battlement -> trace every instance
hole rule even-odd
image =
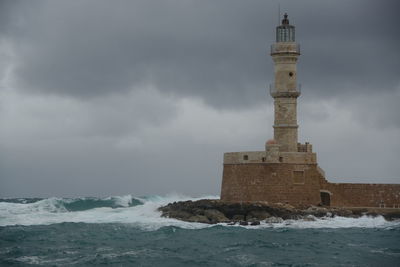
[[[267,151],[245,151],[243,152],[232,152],[224,153],[224,164],[245,164],[262,163],[266,164],[273,163],[279,163],[286,164],[284,163],[297,164],[316,164],[317,162],[316,153],[302,152],[279,152],[275,154]]]
[[[297,144],[298,152],[310,152],[311,154],[312,150],[312,145],[310,143],[307,142],[304,144],[299,143]]]

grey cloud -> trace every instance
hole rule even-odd
[[[374,94],[375,95],[362,96],[352,99],[347,99],[347,103],[343,103],[343,107],[344,106],[352,107],[352,112],[354,120],[364,124],[366,127],[371,128],[379,129],[383,130],[387,128],[390,129],[400,129],[400,109],[399,105],[400,93],[400,84],[396,92],[388,93],[382,92]]]
[[[263,149],[263,144],[272,134],[272,99],[267,95],[266,84],[273,82],[273,66],[268,47],[274,41],[278,1],[238,0],[165,1],[161,0],[116,1],[0,1],[0,99],[0,192],[1,196],[100,195],[131,193],[136,195],[168,193],[174,190],[194,195],[204,193],[218,194],[221,178],[222,152]],[[398,101],[400,80],[399,38],[396,27],[399,23],[397,1],[280,1],[282,11],[287,11],[291,22],[297,26],[297,39],[303,50],[298,64],[299,82],[303,84],[299,107],[300,136],[313,144],[321,165],[335,181],[363,182],[366,176],[372,183],[379,176],[382,182],[398,182],[398,139],[400,126]],[[344,158],[342,152],[350,147]],[[183,116],[185,121],[176,124]]]
[[[21,99],[14,105],[18,112],[0,120],[0,149],[0,196],[75,196],[124,194],[131,193],[135,195],[162,194],[177,192],[191,195],[212,194],[219,194],[222,171],[223,152],[232,151],[262,150],[264,142],[272,133],[273,115],[267,112],[272,111],[272,106],[243,111],[219,111],[211,109],[197,101],[191,100],[183,108],[180,100],[177,116],[165,123],[155,121],[152,125],[141,123],[140,114],[136,117],[131,113],[123,114],[128,105],[115,106],[116,114],[121,114],[121,122],[113,124],[112,120],[120,116],[101,119],[108,110],[101,101],[89,105],[91,118],[79,118],[87,112],[72,113],[72,121],[77,123],[63,125],[58,121],[71,115],[68,107],[75,109],[73,105],[66,105],[61,108],[63,99],[54,100],[58,105],[43,105],[37,100],[31,108]],[[352,116],[355,107],[337,102],[313,103],[302,101],[299,115],[300,131],[300,142],[311,141],[318,156],[319,163],[325,170],[330,181],[347,182],[379,182],[394,183],[398,182],[399,165],[395,163],[399,156],[399,129],[370,127]],[[318,114],[323,111],[322,117],[309,115],[310,111]],[[162,103],[166,99],[160,98],[157,105],[168,106]],[[54,112],[56,115],[46,117],[42,114],[48,114]],[[139,97],[144,103],[146,98]],[[36,121],[43,121],[37,126]]]
[[[15,47],[17,65],[15,75],[18,86],[28,92],[60,94],[81,98],[88,98],[113,92],[125,92],[133,86],[152,84],[162,92],[185,96],[198,96],[214,107],[238,108],[266,100],[266,84],[273,82],[271,58],[267,55],[269,46],[274,40],[274,32],[277,22],[277,2],[257,1],[246,2],[240,1],[154,1],[123,1],[116,3],[105,1],[58,2],[53,1],[25,2],[16,8],[8,9],[13,16],[9,15],[3,32]],[[392,30],[399,22],[398,16],[391,16],[397,4],[393,0],[378,4],[371,1],[338,1],[328,4],[317,1],[287,2],[282,0],[282,9],[289,11],[291,22],[297,26],[297,40],[301,43],[303,55],[299,62],[299,81],[317,96],[339,97],[343,93],[357,94],[376,89],[391,91],[398,82],[399,54],[394,49],[400,46],[399,37]],[[349,84],[354,85],[353,92],[344,92],[343,87]]]

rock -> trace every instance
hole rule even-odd
[[[303,217],[303,220],[306,221],[316,221],[316,218],[314,216],[310,215]]]
[[[293,211],[295,210],[295,207],[291,206],[293,205],[287,204],[283,204],[283,208]]]
[[[236,203],[223,203],[220,205],[218,205],[217,209],[223,213],[226,217],[232,219],[233,221],[233,217],[236,215],[240,215],[245,216],[245,215],[247,212],[247,206],[246,204]]]
[[[245,216],[243,215],[234,215],[232,218],[232,220],[237,222],[238,221],[244,221],[245,220]]]
[[[206,216],[202,215],[194,215],[196,216],[192,216],[187,219],[187,221],[191,222],[206,223],[210,223],[210,221]]]
[[[205,216],[209,219],[211,223],[228,222],[230,221],[223,213],[215,209],[204,210],[204,216]]]
[[[203,209],[197,208],[193,210],[193,214],[198,215],[204,215],[205,210]]]
[[[257,218],[251,218],[247,217],[246,220],[247,222],[252,223],[252,222],[259,221]]]
[[[317,206],[300,206],[296,208],[288,204],[261,202],[226,202],[218,200],[211,200],[203,199],[196,201],[189,201],[173,202],[159,208],[158,210],[162,212],[162,216],[179,219],[185,221],[209,223],[230,222],[237,222],[246,221],[251,224],[251,223],[264,220],[268,223],[281,223],[284,219],[288,219],[299,220],[297,219],[314,220],[309,218],[328,216],[327,217],[339,216],[348,217],[358,217],[364,215],[374,216],[381,215],[387,220],[391,220],[400,218],[400,210],[391,209],[369,208],[333,208]]]
[[[351,210],[345,209],[336,209],[333,213],[335,214],[333,215],[344,217],[348,217],[354,214],[353,213]]]
[[[304,216],[297,214],[288,214],[290,215],[283,216],[282,219],[285,220],[299,220],[304,218]]]
[[[346,209],[346,214],[347,212],[350,217],[352,214],[355,215],[362,216],[368,213],[372,212],[374,212],[365,208],[355,208],[357,209],[347,210]],[[345,210],[344,208],[343,210]]]
[[[282,223],[283,221],[283,219],[279,217],[270,217],[266,219],[265,222],[268,223]]]
[[[181,219],[183,220],[187,219],[192,216],[192,214],[185,211],[176,210],[172,210],[168,212],[168,217],[173,218]]]
[[[264,220],[269,217],[270,217],[270,214],[268,212],[261,210],[257,211],[250,211],[246,217],[249,218],[253,218],[257,220]]]
[[[312,206],[305,210],[305,214],[310,215],[312,215],[316,217],[325,217],[328,211],[328,209],[324,207],[322,207]]]
[[[247,226],[249,223],[246,221],[240,221],[240,223],[239,224],[243,226]]]
[[[389,212],[385,214],[382,214],[382,215],[386,220],[390,221],[400,219],[400,210],[396,210],[398,211]]]
[[[260,221],[254,221],[249,224],[252,226],[260,225]]]

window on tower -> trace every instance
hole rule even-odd
[[[278,26],[277,29],[277,35],[276,33],[277,42],[294,42],[295,40],[295,30],[294,26],[290,25],[286,25],[284,26]]]

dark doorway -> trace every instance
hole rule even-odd
[[[326,192],[320,192],[321,200],[322,205],[326,206],[330,206],[330,193]]]

